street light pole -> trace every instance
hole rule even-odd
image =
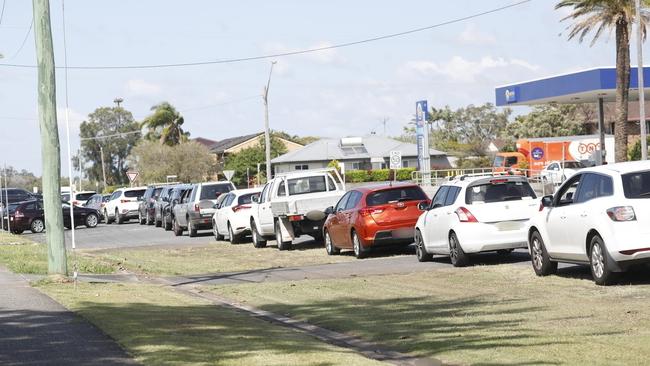
[[[102,145],[100,145],[100,156],[102,168],[103,182],[103,189],[106,190],[106,175],[104,158],[103,149]]]
[[[271,150],[270,131],[269,127],[268,106],[268,95],[273,67],[276,63],[276,61],[271,62],[271,66],[268,79],[267,84],[264,88],[263,93],[263,97],[265,109],[265,147],[266,167],[266,171],[267,181],[271,180]]]
[[[643,33],[641,21],[641,9],[640,0],[635,0],[636,11],[637,39],[638,76],[639,109],[639,117],[641,141],[641,160],[647,160],[647,135],[645,119],[645,108],[644,85],[642,45],[643,39]]]

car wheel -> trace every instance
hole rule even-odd
[[[541,276],[545,276],[553,274],[557,272],[557,262],[551,261],[546,249],[540,233],[536,231],[534,231],[531,236],[530,242],[531,250],[531,261],[536,275]]]
[[[332,241],[329,232],[325,229],[324,234],[325,248],[328,255],[336,255],[340,253],[340,249],[336,247],[334,243]]]
[[[415,236],[416,254],[417,258],[419,262],[425,262],[430,261],[433,259],[433,255],[427,252],[424,243],[420,230],[416,230]]]
[[[252,241],[255,248],[262,248],[266,247],[267,243],[267,242],[259,233],[254,222],[251,222]]]
[[[31,224],[30,227],[31,231],[34,233],[39,233],[43,232],[45,228],[44,221],[41,219],[34,219]]]
[[[158,219],[154,217],[155,225],[157,227],[162,227],[163,223],[162,222],[162,217],[161,220],[156,220]]]
[[[189,218],[187,219],[188,227],[188,232],[190,237],[196,237],[197,235],[197,230],[194,226]]]
[[[98,215],[94,214],[95,213],[91,213],[87,215],[85,219],[85,226],[88,228],[95,228],[97,225],[99,221]]]
[[[145,215],[146,225],[154,225],[154,218],[150,217],[148,212],[146,212]]]
[[[114,219],[112,221],[108,214],[107,210],[104,210],[104,214],[105,220],[107,225],[112,223]]]
[[[461,244],[459,242],[456,234],[453,231],[449,236],[449,241],[450,259],[453,266],[457,267],[461,267],[466,266],[469,262],[469,258],[462,248]]]
[[[141,213],[139,209],[138,212],[138,221],[140,225],[144,225],[146,224],[146,220],[143,218]]]
[[[220,241],[224,240],[224,236],[219,233],[218,228],[216,222],[213,222],[213,233],[216,241]]]
[[[290,241],[284,241],[282,240],[281,229],[279,219],[275,224],[275,233],[277,245],[279,250],[288,250],[292,248],[292,242]]]
[[[117,224],[123,224],[124,222],[124,217],[120,215],[118,210],[116,207],[115,213],[115,217]]]
[[[165,214],[164,218],[163,219],[163,225],[165,230],[168,231],[172,230],[172,223],[173,221],[171,217],[171,214]]]
[[[356,232],[352,230],[352,237],[351,237],[353,244],[354,253],[356,258],[359,259],[365,258],[367,255],[368,249],[364,248]]]
[[[175,218],[172,219],[173,232],[175,236],[180,236],[183,234],[183,230],[181,226],[180,226]]]
[[[18,235],[22,234],[25,231],[21,229],[15,229],[11,231],[13,232],[11,233]]]
[[[239,243],[241,238],[240,235],[235,235],[231,226],[229,222],[228,225],[229,239],[231,244],[237,244]]]
[[[601,237],[597,235],[592,238],[590,248],[590,266],[592,275],[594,280],[597,285],[609,285],[615,282],[618,274],[612,271],[609,261],[610,261],[610,257],[608,256],[607,249]]]

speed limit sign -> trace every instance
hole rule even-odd
[[[401,169],[402,167],[402,152],[400,151],[390,151],[390,169]]]

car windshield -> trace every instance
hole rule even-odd
[[[496,156],[494,160],[494,162],[493,166],[498,167],[499,167],[503,166],[504,162],[504,157],[502,156]]]
[[[566,161],[568,162],[564,162],[564,168],[569,169],[581,169],[585,167],[581,162],[573,161]]]
[[[645,171],[639,172],[630,173],[622,175],[622,179],[624,194],[626,198],[631,199],[650,198],[650,171]]]
[[[377,206],[397,202],[426,200],[427,198],[426,194],[418,187],[403,187],[401,188],[395,188],[374,192],[368,195],[366,199],[366,204],[369,206]]]
[[[144,188],[143,190],[132,190],[124,191],[124,196],[127,197],[133,198],[134,197],[138,197],[138,198],[143,196],[145,192]]]
[[[209,199],[214,199],[218,198],[221,194],[231,192],[232,188],[230,184],[214,184],[212,185],[203,185],[201,191],[200,200]]]
[[[521,200],[525,198],[529,198],[534,199],[536,196],[533,190],[528,183],[520,180],[514,181],[503,179],[494,179],[489,182],[468,187],[466,193],[466,204],[481,203],[488,203],[515,200]]]
[[[80,193],[76,194],[76,200],[81,201],[86,201],[96,194],[93,192],[89,192],[91,193]]]
[[[325,176],[313,176],[309,177],[306,177],[290,179],[287,181],[288,185],[289,195],[296,195],[312,193],[321,192],[325,192],[326,190]],[[284,184],[281,185],[277,195],[284,195]]]

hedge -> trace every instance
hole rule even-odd
[[[392,180],[394,176],[390,169],[381,169],[377,170],[350,170],[346,171],[345,178],[347,182],[355,183],[366,182],[376,182],[387,181]],[[404,168],[396,171],[397,176],[397,180],[402,181],[411,180],[411,173],[416,170],[413,168]]]

